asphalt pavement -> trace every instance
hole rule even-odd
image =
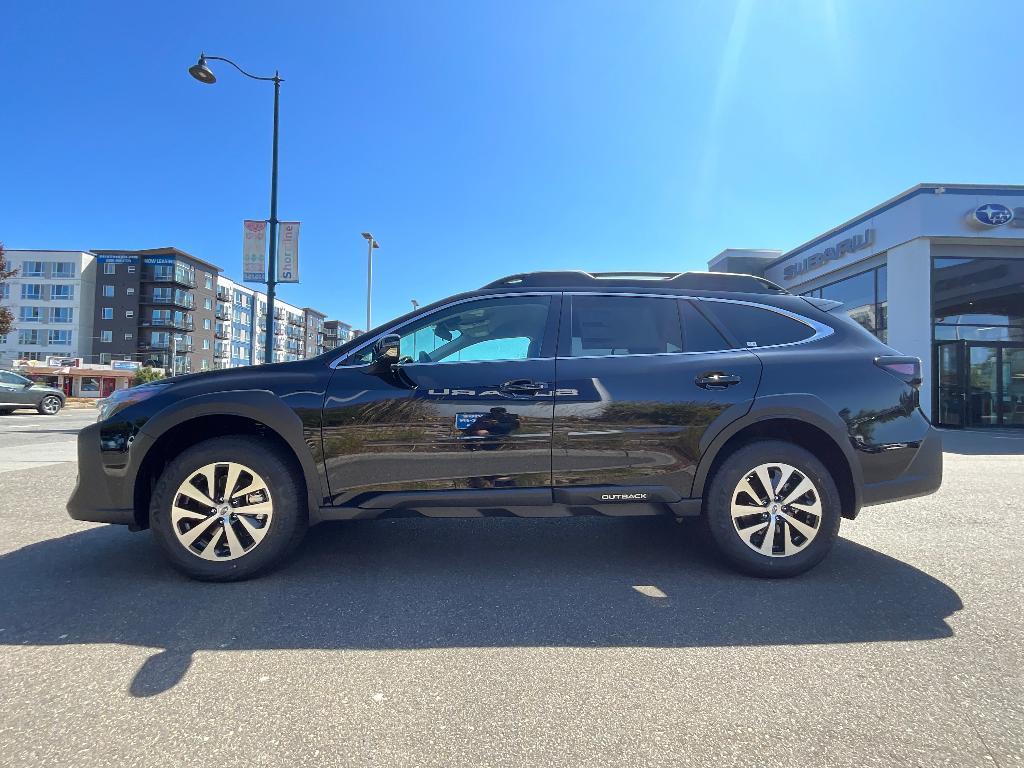
[[[944,488],[931,497],[866,509],[857,521],[843,523],[842,539],[823,565],[796,580],[771,582],[734,575],[705,550],[696,525],[655,518],[400,520],[320,525],[286,567],[259,581],[222,585],[192,583],[165,566],[149,534],[74,522],[63,511],[75,477],[73,433],[95,413],[69,410],[58,416],[0,415],[0,763],[6,766],[353,765],[408,766],[1014,766],[1024,762],[1024,561],[1019,544],[1024,523],[1024,435],[949,435]]]

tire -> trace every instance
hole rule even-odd
[[[773,578],[791,577],[811,569],[827,555],[838,537],[841,515],[840,497],[833,476],[815,456],[800,446],[777,440],[764,440],[745,445],[727,457],[714,475],[706,499],[704,519],[710,536],[720,553],[734,568],[753,576]],[[771,495],[766,495],[763,477],[773,486]],[[766,540],[770,529],[772,533],[771,541]]]
[[[0,408],[0,415],[7,415],[11,413],[15,410],[14,408],[4,407],[5,408]]]
[[[43,415],[53,416],[58,414],[63,407],[63,403],[59,397],[55,395],[46,395],[39,403],[36,410]]]
[[[160,476],[151,499],[150,524],[157,541],[170,562],[176,569],[195,579],[220,582],[242,580],[264,572],[279,564],[302,540],[308,524],[305,483],[292,458],[277,446],[249,436],[230,436],[210,439],[185,450],[170,462]],[[212,475],[214,484],[213,506],[209,506],[209,479]],[[234,477],[234,499],[226,494],[226,484]]]

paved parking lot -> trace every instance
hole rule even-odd
[[[950,435],[944,489],[933,497],[865,510],[821,568],[795,580],[769,583],[733,575],[702,550],[695,527],[658,519],[397,521],[320,526],[288,567],[260,581],[225,585],[192,584],[164,566],[148,534],[72,522],[62,508],[75,480],[73,434],[93,413],[68,411],[57,417],[0,416],[0,754],[4,765],[126,766],[130,765],[675,766],[1013,766],[1024,761],[1024,639],[1022,631],[1024,440],[1019,435]]]

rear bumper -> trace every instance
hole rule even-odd
[[[78,475],[75,487],[67,504],[67,511],[72,519],[91,522],[122,524],[131,526],[135,524],[132,494],[124,478],[110,475],[105,469],[102,457],[100,441],[100,423],[84,427],[78,435],[77,449],[78,457]]]
[[[862,494],[862,505],[866,506],[896,501],[931,494],[941,487],[943,466],[941,434],[930,426],[914,457],[904,472],[894,479],[865,485]]]

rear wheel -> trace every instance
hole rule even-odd
[[[706,503],[706,523],[711,536],[721,553],[733,566],[751,575],[766,577],[787,577],[799,574],[813,567],[827,555],[838,536],[841,506],[838,490],[830,473],[818,459],[800,446],[781,441],[767,440],[748,444],[726,458],[712,480]]]
[[[170,463],[161,475],[153,494],[150,511],[151,526],[161,547],[174,566],[193,578],[211,581],[232,581],[251,577],[276,565],[302,540],[307,524],[304,482],[287,455],[276,447],[248,436],[214,438],[187,449]]]
[[[45,415],[56,415],[61,409],[63,404],[59,397],[55,395],[48,395],[40,401],[37,407],[38,413]]]
[[[6,408],[0,408],[0,415],[6,415],[12,413],[14,410],[14,408],[4,407]]]

